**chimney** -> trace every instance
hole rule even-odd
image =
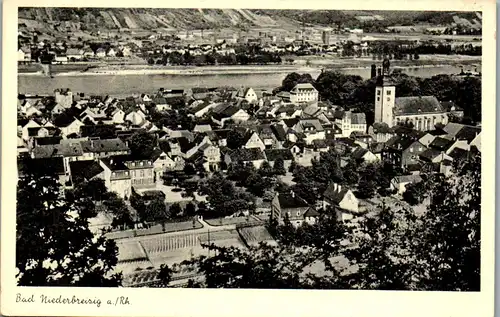
[[[371,66],[371,78],[373,78],[377,76],[377,73],[376,66],[377,65],[373,64]]]

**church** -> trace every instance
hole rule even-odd
[[[444,125],[448,124],[450,112],[460,116],[454,105],[448,106],[441,102],[434,96],[426,96],[396,97],[396,85],[391,77],[389,69],[390,63],[386,58],[383,62],[382,74],[377,77],[375,96],[375,123],[385,123],[390,127],[401,124],[412,123],[414,129],[422,131],[433,130],[436,124],[440,123]]]

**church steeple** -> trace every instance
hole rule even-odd
[[[375,94],[375,123],[386,123],[390,127],[392,127],[394,123],[394,118],[393,113],[395,98],[395,83],[391,80],[390,71],[390,63],[388,59],[384,59],[382,66],[382,74],[377,78]]]

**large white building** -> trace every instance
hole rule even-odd
[[[400,97],[396,98],[396,86],[389,73],[389,61],[385,60],[383,66],[383,74],[378,77],[375,94],[375,123],[385,123],[390,127],[400,124],[411,123],[413,124],[414,129],[422,131],[432,130],[436,124],[441,123],[445,125],[449,122],[449,113],[453,112],[459,114],[461,113],[452,106],[449,110],[433,96],[422,96]]]
[[[309,83],[298,83],[290,92],[290,102],[297,104],[300,103],[304,103],[317,102],[318,100],[318,91]]]

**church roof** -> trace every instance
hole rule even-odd
[[[437,114],[447,112],[443,108],[441,104],[436,97],[432,96],[415,96],[413,97],[400,97],[395,99],[395,106],[394,110],[396,115],[408,115],[423,114],[428,113]]]
[[[376,84],[378,86],[396,86],[395,82],[392,78],[391,76],[386,75],[382,75],[377,77]]]

